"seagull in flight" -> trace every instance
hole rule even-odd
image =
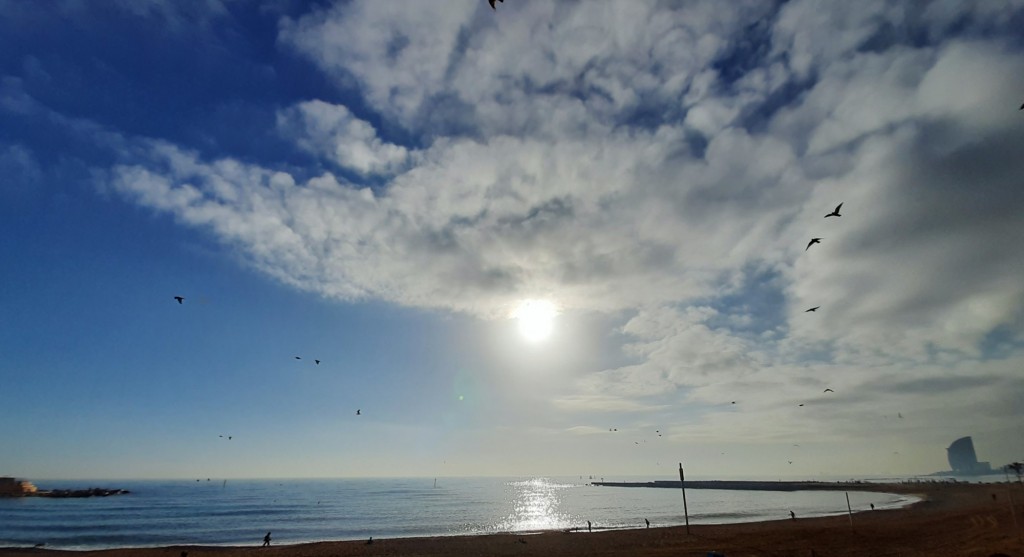
[[[806,310],[804,311],[806,312],[814,312],[822,306],[817,306]]]
[[[805,249],[806,252],[812,245],[820,243],[820,241],[824,238],[812,238]]]
[[[834,391],[830,388],[826,388],[823,392],[825,393],[832,392],[834,393]]]
[[[841,207],[842,207],[843,203],[841,203],[830,213],[825,215],[825,219],[826,218],[834,216],[837,217],[841,217],[841,216],[839,212]]]
[[[356,414],[357,416],[361,415],[361,409],[357,409]]]
[[[804,407],[804,404],[802,403],[797,406],[801,407]]]
[[[495,0],[488,0],[489,4],[492,9],[496,11],[496,9]],[[498,1],[503,3],[505,1],[503,0],[498,0]]]
[[[314,361],[316,365],[319,365],[320,364],[320,360],[316,359]]]
[[[183,304],[184,297],[180,296],[175,296],[173,297],[179,304]]]
[[[303,359],[299,356],[294,356],[294,359],[299,360]]]

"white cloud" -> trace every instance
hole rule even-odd
[[[325,157],[338,165],[363,175],[378,174],[391,174],[403,168],[408,161],[409,153],[404,147],[382,141],[377,136],[376,130],[367,122],[357,118],[344,106],[315,100],[301,103],[278,113],[277,121],[279,129],[285,134],[295,139],[299,146],[312,153]]]

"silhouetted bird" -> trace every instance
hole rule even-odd
[[[495,0],[488,0],[489,4],[492,9],[492,10],[496,10]],[[498,1],[503,3],[504,0],[498,0]]]
[[[812,245],[820,243],[820,241],[824,238],[812,238],[805,249],[806,252]]]
[[[356,413],[357,417],[359,415],[361,415],[361,410],[359,409],[357,409]]]
[[[301,357],[299,356],[294,356],[294,359],[299,360],[301,360]]]
[[[818,306],[805,310],[805,312],[817,312],[815,311],[821,307],[822,306]]]
[[[822,392],[826,393],[831,392],[835,392],[832,389],[828,388],[827,388]]]
[[[800,407],[804,407],[804,404],[800,403],[802,404],[797,405]]]
[[[184,297],[180,296],[174,296],[174,299],[180,304],[178,305],[183,304]]]
[[[316,359],[314,360],[316,365],[319,365],[320,364],[320,360]]]
[[[736,403],[736,401],[732,401],[731,404],[735,405]]]
[[[1024,110],[1024,104],[1022,104],[1019,110]]]
[[[841,217],[841,216],[839,212],[841,207],[842,207],[843,203],[841,203],[830,213],[825,215],[825,219],[826,218],[834,216],[837,217]]]
[[[793,462],[791,461],[786,461],[791,465]]]

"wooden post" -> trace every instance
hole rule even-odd
[[[852,509],[850,503],[848,492],[846,492],[846,499],[848,507],[848,511],[849,515],[851,530],[854,530],[853,518],[852,513]]]
[[[679,464],[679,472],[682,491],[683,500],[684,504],[684,514],[687,534],[690,534],[687,504],[685,492],[685,484],[684,471],[681,462]]]

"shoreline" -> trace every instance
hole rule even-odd
[[[365,540],[311,542],[261,548],[256,544],[241,546],[178,545],[158,547],[87,550],[50,550],[43,548],[0,548],[0,557],[31,555],[66,555],[80,557],[177,557],[184,551],[191,557],[206,555],[225,557],[259,554],[286,557],[339,557],[353,555],[407,555],[411,556],[462,555],[595,555],[621,556],[704,555],[713,550],[729,555],[812,555],[834,555],[971,556],[988,557],[997,551],[1011,555],[1024,553],[1024,530],[1015,530],[1009,502],[1012,494],[1018,519],[1024,522],[1024,486],[1010,484],[921,483],[917,484],[869,484],[870,491],[918,496],[920,500],[900,508],[857,512],[852,518],[844,514],[819,517],[739,523],[690,525],[690,535],[683,526],[585,531],[553,531],[375,539],[368,545]]]

